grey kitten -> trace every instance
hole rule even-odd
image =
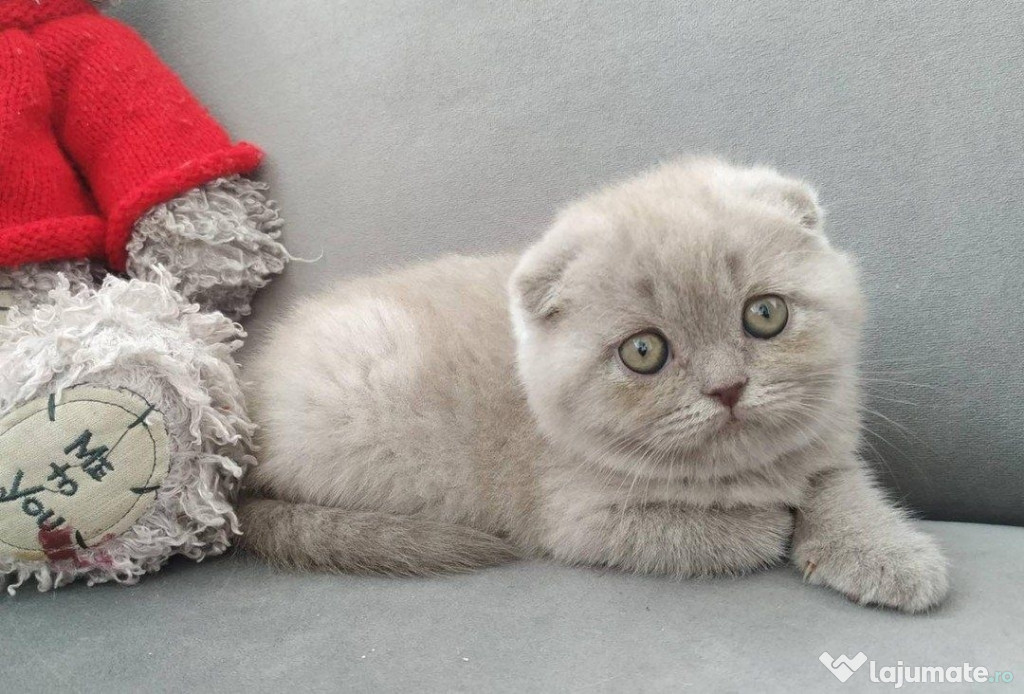
[[[303,303],[277,327],[256,364],[255,416],[263,428],[263,459],[249,483],[267,497],[242,504],[243,546],[276,563],[314,569],[419,574],[496,564],[520,556],[549,556],[566,563],[684,576],[748,572],[790,558],[812,583],[827,584],[858,601],[918,612],[940,603],[947,591],[946,563],[937,546],[885,500],[856,454],[859,432],[858,345],[863,309],[854,266],[825,239],[816,195],[807,185],[764,168],[739,168],[714,160],[692,160],[666,166],[582,200],[562,213],[551,230],[521,257],[449,258],[384,276],[357,279]]]

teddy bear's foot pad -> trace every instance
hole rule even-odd
[[[168,438],[162,415],[141,396],[124,389],[77,386],[58,394],[41,397],[21,405],[0,418],[0,553],[26,560],[58,560],[75,558],[77,551],[92,548],[128,530],[154,503],[169,466]]]

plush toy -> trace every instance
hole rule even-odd
[[[224,551],[238,527],[231,505],[243,469],[253,461],[249,451],[252,425],[246,414],[233,355],[245,334],[233,319],[248,313],[252,294],[283,268],[289,256],[278,241],[281,221],[263,186],[245,177],[260,162],[261,152],[251,144],[236,144],[131,29],[99,13],[98,3],[85,0],[0,0],[0,322],[0,460],[0,579],[7,577],[10,591],[33,576],[42,591],[84,577],[91,583],[114,580],[130,584],[177,553],[196,559]]]

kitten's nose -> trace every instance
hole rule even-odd
[[[741,396],[747,380],[745,379],[723,387],[718,387],[705,392],[705,394],[720,401],[722,404],[731,409],[737,404]]]

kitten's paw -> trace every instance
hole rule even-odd
[[[911,530],[897,536],[862,544],[810,538],[794,547],[794,561],[809,583],[829,586],[842,593],[855,602],[889,607],[912,613],[925,611],[938,605],[948,593],[947,562],[935,542],[927,536]]]
[[[766,568],[785,561],[789,542],[793,531],[793,517],[788,509],[738,509],[711,511],[701,530],[705,542],[696,544],[691,554],[693,563],[684,575],[739,575]]]

